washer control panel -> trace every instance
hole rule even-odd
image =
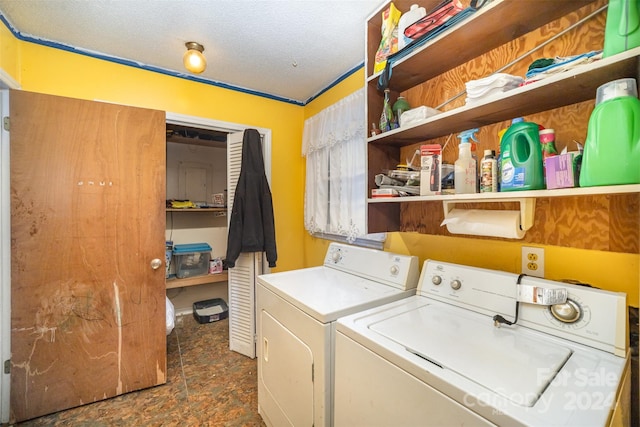
[[[521,285],[537,287],[547,290],[566,289],[568,297],[566,302],[554,305],[545,305],[522,302],[518,302],[518,317],[515,325],[524,326],[611,352],[624,355],[626,348],[626,294],[528,276],[521,278]],[[429,260],[424,264],[417,294],[477,312],[492,317],[498,314],[511,321],[515,320],[518,274]]]

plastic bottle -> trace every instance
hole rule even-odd
[[[606,23],[605,27],[603,57],[604,58],[617,54],[635,47],[640,46],[640,26],[639,22],[640,10],[640,0],[610,0],[608,6]]]
[[[640,101],[637,97],[637,88],[635,78],[612,81],[601,86],[597,89],[596,105],[589,120],[580,174],[580,186],[596,186],[640,183]]]
[[[484,155],[483,159],[481,163],[481,176],[480,191],[481,193],[488,192],[498,192],[497,162],[494,151],[490,150],[484,150]]]
[[[379,128],[381,132],[385,132],[391,130],[394,122],[394,119],[392,109],[389,98],[390,89],[385,89],[384,94],[384,98],[383,107],[379,123]]]
[[[454,177],[455,194],[465,194],[476,193],[477,183],[477,169],[476,162],[472,157],[470,140],[477,141],[474,135],[479,129],[470,129],[459,134],[458,136],[461,140],[459,147],[459,157],[454,166]]]
[[[405,29],[426,15],[426,9],[416,4],[410,6],[410,10],[402,14],[399,20],[398,27],[398,50],[402,49],[407,45],[413,41],[404,35]]]
[[[404,112],[411,109],[410,105],[406,99],[402,96],[399,96],[394,104],[393,103],[392,110],[398,127],[401,127],[402,123],[401,117]]]
[[[515,191],[543,189],[545,185],[543,168],[542,151],[539,135],[539,127],[537,123],[520,121],[511,125],[504,134],[501,140],[501,191]]]

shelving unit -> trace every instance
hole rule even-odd
[[[594,99],[598,86],[615,79],[640,77],[640,47],[610,57],[578,66],[570,70],[478,102],[454,108],[414,124],[367,138],[368,166],[368,196],[375,187],[374,176],[386,169],[393,169],[401,160],[401,148],[414,150],[410,146],[473,128],[495,125],[513,118],[548,112]],[[393,64],[389,85],[393,101],[398,95],[416,94],[421,98],[428,95],[429,87],[425,83],[468,63],[484,64],[495,59],[486,55],[492,50],[561,18],[599,0],[560,2],[530,0],[495,0],[467,18],[405,56]],[[500,203],[506,199],[519,198],[542,198],[561,201],[583,197],[589,200],[606,197],[636,197],[640,190],[640,185],[620,185],[615,186],[457,195],[415,196],[367,199],[368,232],[414,230],[417,219],[424,215],[433,216],[442,211],[442,201],[460,201],[469,203],[490,201]],[[385,4],[368,19],[366,27],[366,55],[365,59],[368,125],[378,122],[383,102],[383,93],[376,88],[381,73],[373,73],[375,55],[380,39],[381,15],[391,2]],[[414,1],[397,0],[393,4],[402,11],[406,11]],[[428,10],[436,6],[438,1],[419,1]],[[594,4],[590,13],[596,16],[601,5]],[[451,84],[464,90],[461,80]],[[513,59],[518,53],[506,52],[512,55],[506,62]],[[562,205],[568,207],[575,202],[571,201]],[[465,79],[462,75],[454,74],[456,78]],[[407,221],[414,225],[407,228]],[[530,49],[535,43],[526,46]]]

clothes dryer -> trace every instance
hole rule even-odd
[[[258,409],[267,426],[332,426],[333,399],[335,322],[340,317],[414,295],[419,275],[419,263],[417,257],[335,243],[329,246],[322,266],[258,276],[257,299]]]

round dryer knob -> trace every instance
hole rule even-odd
[[[450,285],[452,289],[456,290],[460,289],[462,284],[460,280],[456,279],[455,279],[451,281]]]
[[[565,303],[553,305],[550,308],[552,315],[558,320],[564,323],[571,323],[575,322],[581,318],[582,311],[579,305],[572,300],[568,299]]]
[[[340,252],[339,251],[335,251],[334,253],[333,251],[332,258],[333,262],[336,263],[340,261],[342,257]]]
[[[432,280],[431,280],[434,285],[440,285],[442,282],[442,278],[440,276],[436,275],[432,277]]]
[[[392,267],[391,265],[390,272],[392,276],[394,276],[398,275],[399,271],[399,269],[397,265],[393,265]]]

